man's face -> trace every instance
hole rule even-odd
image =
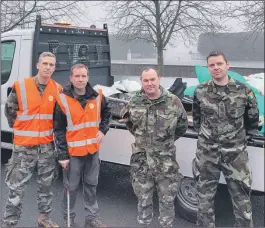
[[[84,89],[86,86],[88,82],[89,77],[86,68],[82,67],[83,68],[74,68],[71,77],[70,75],[70,80],[75,88],[80,89]]]
[[[39,76],[45,80],[50,79],[55,70],[55,65],[56,61],[54,57],[53,57],[45,56],[47,57],[42,57],[37,64],[38,74]]]
[[[211,56],[213,57],[209,57],[207,65],[208,65],[208,68],[211,74],[214,79],[219,80],[227,76],[227,72],[230,66],[229,62],[226,62],[223,57],[224,56]]]
[[[142,75],[141,76],[141,81],[142,87],[147,95],[153,95],[159,92],[160,81],[160,77],[157,74],[155,70],[151,69],[147,71],[143,71]]]

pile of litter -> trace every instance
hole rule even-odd
[[[262,96],[264,96],[265,95],[264,92],[264,73],[259,73],[257,74],[252,74],[248,76],[245,77],[249,85],[253,86],[255,88],[259,91]]]
[[[119,117],[119,109],[125,106],[127,101],[129,100],[133,93],[141,89],[140,83],[127,79],[121,81],[117,81],[110,87],[103,86],[99,85],[94,86],[94,88],[100,88],[103,90],[103,94],[111,100],[113,105],[112,109],[114,114]],[[233,78],[245,84],[252,89],[256,97],[259,109],[260,125],[262,125],[262,129],[258,132],[261,134],[265,134],[264,119],[264,73],[254,74],[247,76],[243,76],[237,73],[232,71],[228,71],[228,75]],[[196,86],[191,86],[187,87],[187,83],[182,82],[182,78],[177,78],[172,85],[168,90],[177,96],[183,101],[184,107],[188,107],[192,105],[192,100]],[[210,73],[206,67],[196,65],[195,70],[196,76],[198,80],[198,84],[200,84],[211,79]]]

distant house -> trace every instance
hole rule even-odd
[[[126,43],[117,37],[117,35],[111,35],[110,33],[109,37],[110,41],[110,47],[111,59],[114,60],[127,60],[127,55],[130,50],[131,54],[131,58],[134,59],[143,59],[156,58],[156,50],[154,47],[154,45],[143,40],[137,39],[139,40],[134,40],[130,42]]]
[[[258,34],[247,32],[239,32],[237,33],[219,33],[215,35],[208,33],[201,34],[199,37],[197,50],[201,55],[206,56],[213,50],[219,50],[225,53],[227,57],[230,61],[247,61],[245,60],[254,61],[264,61],[264,33]]]

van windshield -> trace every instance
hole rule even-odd
[[[1,85],[5,84],[8,80],[10,76],[12,68],[13,61],[15,50],[16,42],[14,41],[4,41],[2,42],[1,43]]]

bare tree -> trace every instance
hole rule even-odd
[[[66,18],[72,22],[87,21],[86,14],[85,9],[87,9],[86,2],[78,1],[38,1],[40,0],[28,1],[23,0],[21,1],[1,1],[1,32],[9,31],[15,28],[33,27],[37,14],[41,14],[43,22],[56,22],[62,18]]]
[[[205,32],[210,32],[214,34],[221,31],[225,31],[229,28],[222,23],[221,13],[222,3],[217,8],[215,2],[207,1],[175,1],[171,0],[165,1],[160,0],[144,1],[137,0],[135,1],[106,2],[104,8],[108,13],[106,20],[109,21],[109,20],[113,21],[113,25],[118,29],[118,37],[124,41],[129,42],[135,39],[141,39],[153,43],[157,50],[157,57],[158,69],[161,75],[163,75],[164,71],[163,51],[167,46],[168,44],[172,45],[172,39],[184,41],[186,43],[193,44],[197,39],[199,34]]]
[[[226,17],[229,18],[237,19],[238,20],[242,23],[244,31],[249,32],[246,38],[250,38],[251,35],[254,39],[256,38],[262,33],[264,32],[264,1],[257,0],[255,1],[241,1],[240,0],[238,4],[232,3],[227,3],[226,6],[226,10],[223,12],[226,12]]]

